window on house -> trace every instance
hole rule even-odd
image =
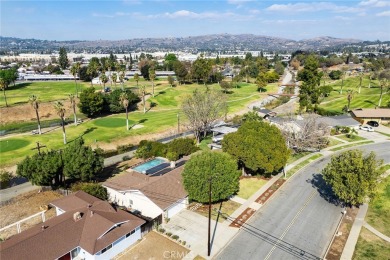
[[[129,205],[132,206],[133,205],[133,201],[130,199],[129,200]]]
[[[80,251],[80,248],[78,247],[74,249],[71,251],[71,257],[72,259],[76,258]]]

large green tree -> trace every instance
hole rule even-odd
[[[202,56],[197,58],[192,65],[192,74],[195,79],[199,82],[200,81],[202,81],[205,86],[210,76],[212,70],[212,66],[210,61],[206,59]]]
[[[17,175],[27,178],[31,183],[35,185],[46,186],[56,186],[61,184],[62,180],[61,176],[62,172],[62,161],[60,155],[57,151],[50,151],[48,152],[41,152],[32,156],[28,156],[21,162],[17,166]]]
[[[96,92],[94,88],[90,86],[90,88],[83,90],[83,91],[80,95],[80,101],[78,105],[80,111],[90,117],[95,116],[99,114],[103,111],[103,104],[104,102],[102,93],[98,92]]]
[[[59,64],[61,68],[62,69],[66,69],[68,66],[69,65],[69,61],[67,57],[67,52],[65,48],[64,47],[60,47],[59,52]]]
[[[371,198],[375,196],[378,180],[380,176],[379,167],[382,164],[382,160],[377,160],[374,151],[365,156],[361,150],[350,150],[333,156],[330,163],[322,170],[323,178],[327,184],[331,186],[334,193],[340,201],[350,205],[357,205],[362,204],[367,197]]]
[[[309,55],[305,60],[304,67],[305,68],[298,72],[298,80],[303,81],[300,87],[299,98],[300,109],[305,111],[309,110],[313,110],[314,106],[320,102],[320,82],[322,75],[318,70],[319,64],[318,59],[313,55]]]
[[[69,144],[62,154],[62,159],[64,163],[63,170],[64,175],[69,179],[76,180],[89,181],[93,179],[103,170],[104,164],[104,159],[99,153],[88,146],[84,146],[84,141],[81,137]]]
[[[239,173],[237,169],[236,161],[227,154],[225,153],[208,151],[193,155],[190,160],[186,163],[182,174],[184,186],[189,195],[190,199],[203,203],[209,202],[209,186],[211,181],[211,198],[212,202],[224,200],[239,191]]]
[[[6,94],[6,90],[12,82],[15,86],[15,82],[18,77],[18,73],[17,73],[16,69],[12,68],[11,69],[1,70],[0,71],[0,88],[3,92],[5,102],[6,106],[8,106]]]
[[[285,140],[280,130],[275,126],[268,124],[268,123],[255,120],[250,120],[245,122],[239,127],[237,132],[225,135],[222,144],[223,151],[226,152],[236,158],[239,166],[242,170],[243,175],[249,172],[254,174],[258,173],[268,175],[280,171],[285,165],[290,153]]]

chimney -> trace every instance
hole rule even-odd
[[[90,216],[91,218],[94,214],[94,211],[91,210],[90,212]]]
[[[46,229],[48,227],[44,225],[42,225],[41,228],[42,231]]]
[[[80,218],[81,220],[81,216],[82,217],[80,212],[76,212],[73,214],[73,218],[75,222],[79,220]]]

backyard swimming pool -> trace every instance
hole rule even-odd
[[[149,174],[154,173],[168,166],[169,165],[167,161],[161,158],[156,158],[152,160],[144,163],[133,168],[132,169],[138,172],[143,173]]]

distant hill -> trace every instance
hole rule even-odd
[[[24,39],[9,37],[0,37],[0,50],[2,53],[11,51],[18,52],[29,52],[33,51],[48,52],[60,49],[58,47],[66,47],[69,51],[80,52],[85,51],[92,52],[101,52],[112,51],[118,53],[125,53],[131,51],[173,51],[177,50],[197,52],[200,51],[221,51],[225,52],[234,51],[259,50],[270,51],[320,50],[330,49],[349,44],[353,44],[362,42],[361,40],[351,39],[345,39],[329,37],[320,37],[297,41],[278,37],[264,36],[249,34],[241,34],[237,35],[227,34],[215,34],[208,35],[185,37],[145,38],[140,38],[124,40],[118,40],[112,41],[108,40],[86,41],[51,41],[35,39]]]

